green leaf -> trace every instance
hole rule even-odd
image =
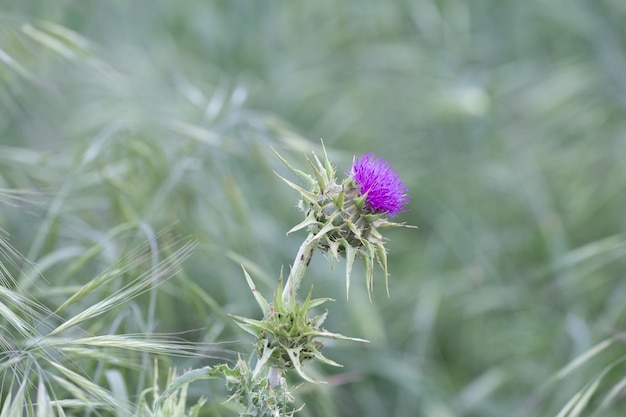
[[[301,363],[299,359],[300,348],[290,348],[286,349],[289,356],[293,364],[294,368],[301,378],[309,382],[314,383],[326,383],[325,381],[321,381],[314,378],[305,373]]]
[[[313,241],[319,240],[323,237],[329,232],[336,228],[337,227],[331,223],[333,222],[328,222],[317,232],[313,238]]]
[[[230,316],[235,319],[238,326],[255,336],[258,336],[259,332],[255,330],[251,332],[249,331],[250,327],[255,329],[259,329],[261,331],[265,331],[271,334],[275,334],[274,333],[273,329],[267,322],[258,320],[250,319],[245,317],[234,315]]]
[[[382,268],[384,275],[386,292],[388,297],[390,296],[389,289],[388,277],[387,258],[387,253],[385,248],[382,243],[375,243],[374,245],[377,251],[377,258],[378,262]]]
[[[153,411],[156,414],[164,401],[185,385],[197,380],[206,379],[213,379],[219,377],[219,369],[208,366],[205,367],[189,371],[175,379],[172,383],[159,397],[155,403]]]
[[[305,307],[308,310],[316,307],[330,301],[335,301],[334,299],[330,298],[316,298],[318,299],[314,299],[308,300],[308,301]]]
[[[346,241],[342,240],[346,253],[346,295],[348,300],[349,296],[350,279],[353,266],[357,251],[357,249],[353,247]]]
[[[342,367],[344,366],[326,357],[320,352],[316,350],[312,353],[315,358],[316,359],[325,364],[336,367]]]
[[[286,234],[290,234],[294,232],[302,229],[311,225],[319,223],[315,217],[314,213],[311,211],[303,221],[296,225],[291,228]]]
[[[340,211],[343,210],[345,201],[345,191],[342,189],[334,198],[333,196],[333,201],[334,203]]]
[[[313,335],[316,337],[326,338],[338,340],[355,341],[355,342],[370,343],[370,341],[365,339],[357,338],[346,336],[336,333],[329,332],[324,330],[318,330],[316,331],[308,332],[307,335]]]
[[[265,317],[270,311],[270,306],[268,302],[258,290],[255,285],[252,279],[242,264],[242,269],[244,273],[246,281],[253,294]]]
[[[303,180],[304,180],[307,185],[312,189],[315,185],[315,180],[308,174],[302,171],[297,169],[290,164],[277,152],[275,148],[271,147],[271,148],[274,153],[289,170],[294,174]]]
[[[267,362],[271,357],[276,348],[269,348],[267,340],[264,346],[262,356],[258,359],[253,372],[253,379],[256,379],[259,373],[264,369]]]
[[[313,170],[316,180],[321,192],[325,193],[328,188],[330,183],[325,172],[321,172],[310,160],[307,156],[307,161]],[[317,164],[321,167],[321,163],[320,162],[315,154],[312,154],[316,160]]]
[[[314,193],[308,191],[299,186],[276,173],[276,175],[280,178],[288,185],[295,190],[299,192],[302,197],[309,202],[315,204],[317,203],[318,196]]]
[[[330,161],[328,157],[326,149],[323,141],[321,141],[322,151],[323,149],[324,160],[324,164],[325,170],[328,174],[330,180],[330,178],[334,178],[335,174],[335,170]]]
[[[371,244],[367,241],[362,241],[363,245],[365,249],[366,253],[362,256],[364,263],[366,275],[366,285],[368,292],[368,297],[371,302],[371,296],[373,289],[374,266],[373,261],[375,254],[374,250]]]

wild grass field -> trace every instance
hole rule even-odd
[[[334,340],[323,351],[344,368],[316,367],[309,371],[328,384],[305,383],[294,392],[303,417],[577,417],[624,417],[626,411],[626,2],[615,0],[456,1],[444,0],[336,1],[163,0],[139,1],[0,0],[0,416],[150,416],[155,396],[169,386],[168,373],[233,361],[250,352],[251,338],[236,326],[230,315],[257,317],[261,314],[241,272],[243,264],[266,297],[274,292],[281,267],[288,268],[304,235],[285,233],[302,220],[295,193],[275,173],[295,181],[271,148],[306,171],[305,155],[321,152],[321,138],[340,176],[349,171],[353,156],[371,151],[391,162],[410,190],[409,210],[395,219],[419,228],[388,230],[389,298],[380,269],[376,273],[371,302],[358,266],[347,299],[341,262],[331,273],[322,254],[316,255],[302,287],[319,297],[333,297],[325,329],[372,341],[366,345]],[[221,380],[191,382],[154,416],[237,416]]]

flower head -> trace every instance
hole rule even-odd
[[[392,217],[401,212],[409,200],[408,190],[397,173],[390,165],[387,161],[382,158],[377,158],[373,153],[363,154],[360,158],[354,158],[351,174],[358,185],[360,193],[366,195],[366,201],[370,209],[375,212],[381,213],[385,213]]]
[[[355,258],[362,258],[365,266],[368,294],[372,290],[374,265],[379,264],[383,269],[386,285],[388,276],[386,249],[384,245],[385,239],[379,230],[388,227],[414,227],[401,223],[395,223],[387,219],[402,211],[409,199],[408,190],[388,162],[381,158],[377,159],[373,153],[364,154],[359,158],[354,158],[352,170],[340,183],[336,180],[335,171],[324,149],[322,161],[315,155],[308,161],[315,175],[312,176],[293,167],[283,158],[277,154],[287,167],[308,185],[308,189],[303,188],[283,178],[286,183],[301,194],[299,206],[306,214],[305,219],[288,232],[305,229],[310,232],[311,240],[328,255],[331,264],[341,256],[346,258],[346,287],[348,291],[352,268]]]

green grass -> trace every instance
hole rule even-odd
[[[279,2],[219,1],[68,2],[1,0],[0,5],[0,285],[0,416],[63,415],[56,405],[66,405],[65,415],[129,415],[153,385],[153,358],[158,357],[160,391],[165,390],[170,365],[180,371],[235,359],[233,352],[249,353],[251,340],[238,329],[228,314],[252,317],[259,314],[241,271],[242,263],[267,297],[274,291],[281,265],[288,266],[304,236],[284,234],[302,219],[295,206],[297,195],[272,172],[290,177],[270,147],[305,167],[303,155],[324,142],[339,173],[349,170],[352,155],[372,151],[390,160],[411,190],[410,211],[397,219],[418,226],[418,230],[389,230],[390,299],[377,272],[372,304],[356,270],[347,302],[341,264],[330,274],[325,258],[317,254],[303,286],[314,286],[314,296],[335,298],[326,323],[327,330],[373,341],[366,346],[336,341],[323,352],[345,368],[310,370],[329,385],[304,385],[296,392],[303,416],[465,416],[623,416],[625,412],[626,222],[626,100],[625,6],[622,1],[542,0],[529,2],[428,0]],[[236,416],[219,381],[191,383],[186,394],[189,408],[202,396],[208,400],[198,416]],[[89,412],[69,399],[103,405]]]

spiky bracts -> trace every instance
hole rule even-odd
[[[312,176],[293,167],[283,158],[277,154],[282,161],[291,171],[305,182],[308,189],[301,187],[286,179],[281,177],[288,185],[298,191],[301,197],[299,206],[306,214],[305,219],[291,229],[288,233],[306,228],[312,235],[310,239],[322,250],[328,254],[331,261],[338,260],[339,256],[346,257],[346,291],[349,292],[350,278],[354,260],[358,257],[364,260],[366,275],[366,285],[370,298],[373,285],[373,275],[374,263],[378,263],[384,271],[385,283],[388,292],[388,275],[386,250],[384,246],[384,239],[379,230],[385,227],[411,227],[404,224],[391,222],[388,218],[402,211],[409,198],[407,191],[399,176],[384,159],[376,159],[373,154],[367,154],[355,159],[350,173],[341,183],[337,182],[335,169],[331,164],[323,147],[323,162],[314,153],[312,160],[307,158],[313,172]]]
[[[263,313],[263,320],[257,320],[233,315],[238,325],[257,339],[256,352],[259,359],[264,364],[277,369],[294,369],[305,380],[312,382],[319,382],[304,372],[303,364],[311,359],[333,366],[342,366],[337,363],[325,357],[321,352],[323,344],[320,338],[347,340],[363,342],[367,340],[349,337],[326,331],[321,327],[327,316],[327,312],[312,317],[308,316],[312,310],[332,299],[328,298],[312,299],[310,293],[302,304],[296,303],[292,306],[285,305],[282,300],[283,283],[281,275],[272,305],[258,292],[250,276],[244,269],[246,279]]]

